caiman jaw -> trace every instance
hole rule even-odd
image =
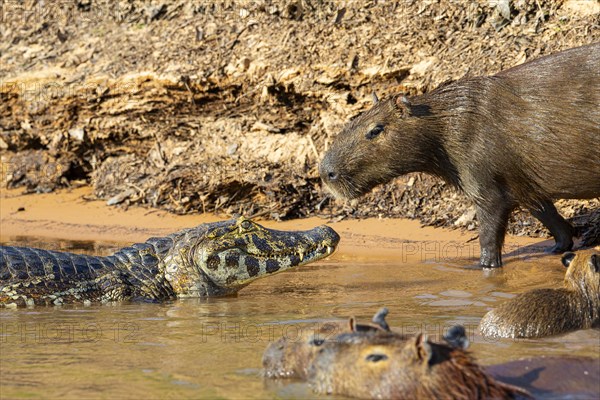
[[[334,230],[326,226],[321,226],[308,231],[280,231],[267,229],[244,218],[240,218],[233,223],[229,231],[212,238],[208,238],[197,246],[194,253],[194,260],[203,273],[217,286],[226,291],[237,291],[241,287],[262,276],[280,272],[293,267],[303,265],[326,257],[334,252],[339,241],[339,237]]]

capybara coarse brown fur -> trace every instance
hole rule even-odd
[[[370,340],[354,341],[352,334],[340,335],[337,341],[328,342],[323,345],[316,356],[309,370],[309,381],[315,392],[323,394],[336,394],[361,398],[408,399],[498,399],[529,398],[528,393],[520,388],[499,382],[485,372],[463,348],[429,341],[426,336],[419,334],[407,340],[399,341],[388,333],[372,334]]]
[[[565,253],[562,258],[562,262],[567,269],[563,288],[547,289],[536,289],[523,293],[488,312],[482,319],[479,325],[481,333],[485,336],[508,338],[522,338],[541,337],[600,326],[600,246],[594,250],[580,251],[576,253]]]
[[[307,370],[319,348],[325,341],[334,340],[337,335],[354,332],[359,335],[373,331],[390,331],[385,318],[388,312],[387,308],[381,308],[374,316],[371,323],[363,324],[356,323],[355,319],[327,321],[301,330],[298,335],[280,338],[268,346],[263,355],[262,361],[264,370],[264,375],[269,378],[290,378],[305,379],[307,375]]]
[[[401,95],[376,103],[372,108],[349,123],[335,139],[320,164],[320,177],[333,194],[342,198],[354,198],[402,174],[419,171],[432,174],[463,190],[475,204],[480,227],[481,267],[498,267],[502,265],[501,252],[510,213],[519,205],[525,207],[547,227],[556,240],[556,245],[550,250],[557,253],[572,250],[574,229],[557,211],[553,203],[555,199],[582,199],[600,196],[600,42],[542,57],[491,76],[466,78],[442,85],[425,95],[408,98]]]

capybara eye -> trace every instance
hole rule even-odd
[[[382,133],[384,129],[384,126],[379,124],[380,125],[377,125],[368,132],[365,137],[370,140]]]
[[[370,362],[377,362],[385,360],[389,359],[388,358],[386,355],[382,354],[369,354],[365,359]]]
[[[567,268],[568,268],[571,262],[574,258],[576,253],[568,252],[564,254],[562,258],[562,263],[566,269]]]

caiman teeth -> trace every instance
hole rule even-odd
[[[294,249],[290,251],[275,252],[269,253],[259,253],[247,252],[248,255],[255,257],[267,259],[268,258],[284,258],[292,256],[297,256],[300,262],[304,262],[307,257],[320,256],[325,254],[330,255],[335,251],[335,247],[330,245],[320,244],[313,247],[300,249]]]

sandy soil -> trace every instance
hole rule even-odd
[[[439,180],[420,174],[401,177],[354,202],[332,201],[323,193],[317,171],[318,162],[345,121],[370,107],[373,90],[382,98],[399,93],[412,95],[430,91],[443,82],[467,76],[488,75],[551,53],[600,40],[600,7],[596,1],[573,0],[465,1],[284,1],[259,0],[214,2],[110,0],[46,2],[9,0],[0,3],[0,186],[25,188],[37,194],[84,183],[94,187],[94,196],[126,207],[139,204],[178,213],[257,214],[276,220],[302,217],[343,218],[385,217],[418,219],[428,226],[463,227],[476,232],[478,222],[467,198]],[[600,198],[587,201],[561,201],[556,206],[580,231],[589,245],[600,240],[600,232],[587,232],[600,221]],[[545,228],[528,213],[517,209],[508,226],[511,234],[539,237],[549,235]]]
[[[139,207],[124,208],[107,206],[105,201],[96,200],[89,185],[78,188],[46,194],[22,194],[22,190],[0,189],[0,242],[20,236],[73,240],[88,240],[127,243],[143,241],[152,236],[168,234],[177,230],[203,223],[221,220],[227,217],[212,214],[174,215],[162,210]],[[338,231],[343,239],[334,257],[361,259],[398,258],[404,261],[413,259],[456,262],[467,265],[479,255],[478,241],[472,232],[464,232],[442,228],[421,227],[419,222],[413,220],[384,218],[380,219],[347,220],[334,222],[321,218],[314,217],[277,222],[270,220],[260,222],[267,227],[286,230],[308,229],[321,224],[328,224]],[[505,251],[512,256],[539,252],[540,248],[551,244],[548,240],[523,237],[508,236]]]

